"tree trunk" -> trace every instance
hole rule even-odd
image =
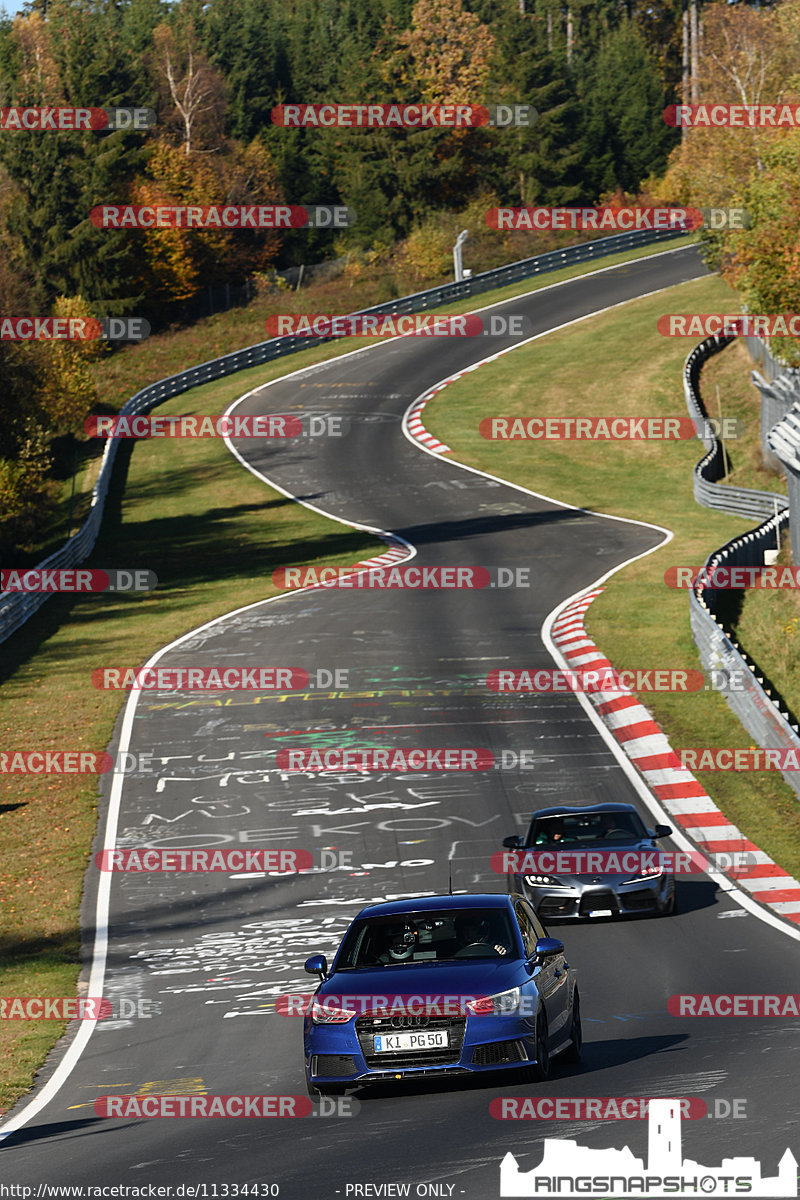
[[[567,12],[566,43],[566,58],[568,67],[571,63],[573,44],[573,29],[572,10],[568,7]]]
[[[690,61],[689,38],[689,19],[688,0],[684,0],[682,16],[682,78],[681,99],[683,105],[690,105]],[[683,142],[687,135],[687,126],[683,125],[681,129],[681,138]]]
[[[690,19],[691,27],[690,31],[691,51],[691,104],[699,104],[699,39],[698,16],[698,0],[690,0]]]

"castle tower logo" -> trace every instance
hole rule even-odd
[[[762,1178],[760,1162],[753,1157],[724,1158],[719,1168],[707,1167],[682,1157],[680,1100],[675,1099],[652,1099],[649,1106],[647,1163],[633,1155],[629,1148],[598,1150],[580,1146],[573,1140],[545,1138],[542,1160],[539,1167],[522,1173],[514,1156],[509,1152],[500,1165],[500,1196],[506,1197],[567,1198],[592,1196],[635,1196],[641,1198],[743,1196],[776,1199],[798,1196],[797,1160],[788,1147],[778,1165],[778,1175]]]

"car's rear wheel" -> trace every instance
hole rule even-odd
[[[535,1038],[535,1044],[536,1062],[523,1069],[523,1078],[525,1082],[535,1083],[544,1082],[550,1077],[550,1056],[546,1018],[543,1011],[537,1015]]]
[[[579,995],[576,988],[574,995],[570,1030],[571,1044],[564,1053],[563,1057],[566,1062],[577,1063],[581,1061],[583,1042]]]

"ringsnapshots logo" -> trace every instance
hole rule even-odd
[[[346,229],[355,223],[355,211],[348,206],[310,205],[126,205],[108,204],[92,207],[89,217],[95,227],[103,229],[184,229],[192,230],[231,229],[271,230],[313,228]]]
[[[353,103],[283,104],[273,107],[271,114],[272,124],[285,128],[433,129],[464,129],[480,127],[501,128],[516,128],[533,127],[539,115],[534,105],[522,103],[496,103],[484,105],[454,104],[423,104],[391,102],[380,104]]]
[[[93,569],[79,568],[47,569],[43,568],[23,569],[8,568],[0,570],[0,590],[4,593],[24,592],[81,594],[119,592],[150,592],[158,586],[158,579],[153,571],[141,569]]]
[[[480,436],[487,440],[601,441],[629,440],[634,441],[685,440],[722,435],[729,439],[739,437],[745,429],[744,423],[732,418],[720,421],[710,418],[701,421],[686,417],[529,417],[493,417],[482,418],[478,427]]]
[[[528,588],[532,586],[530,576],[531,568],[504,566],[489,568],[474,566],[444,567],[399,564],[382,568],[364,568],[357,565],[336,567],[298,567],[278,568],[271,574],[274,586],[286,590],[309,587],[322,587],[342,589],[477,590],[488,588]]]
[[[570,1139],[548,1138],[543,1139],[541,1163],[530,1171],[522,1171],[514,1155],[507,1152],[500,1165],[500,1197],[536,1197],[540,1200],[568,1200],[592,1194],[603,1196],[636,1196],[645,1200],[660,1200],[665,1197],[711,1195],[738,1195],[763,1198],[797,1197],[797,1160],[788,1148],[780,1160],[777,1176],[763,1177],[760,1161],[750,1157],[725,1158],[719,1167],[709,1167],[683,1157],[681,1131],[682,1099],[673,1098],[651,1098],[648,1113],[648,1160],[636,1158],[627,1146],[622,1149],[585,1147]]]
[[[667,106],[663,113],[664,121],[672,127],[687,128],[795,128],[800,124],[800,106],[784,104],[756,105],[717,103],[699,104],[675,104]]]
[[[340,337],[394,337],[403,336],[426,337],[531,336],[533,325],[529,318],[522,314],[466,314],[450,315],[434,313],[382,314],[357,313],[340,315],[319,313],[300,314],[273,314],[266,319],[265,328],[268,337],[294,336],[335,338]]]
[[[32,107],[0,107],[0,132],[24,131],[35,132],[108,132],[120,130],[144,131],[156,125],[156,115],[153,109],[146,107],[108,107],[104,108],[52,107],[48,106]]]
[[[149,322],[142,318],[68,318],[23,316],[23,317],[0,317],[0,341],[63,340],[91,340],[104,339],[110,341],[141,341],[149,337],[151,330]]]

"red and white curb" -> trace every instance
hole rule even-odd
[[[427,392],[413,403],[406,415],[404,421],[405,426],[412,440],[422,445],[435,453],[443,454],[450,452],[450,447],[441,442],[427,431],[421,419],[420,414],[430,399],[452,380],[448,379]],[[452,379],[458,378],[453,375]]]
[[[677,758],[667,738],[645,706],[626,688],[586,693],[588,698],[627,756],[640,773],[650,791],[688,838],[706,855],[728,852],[748,852],[748,861],[756,864],[746,878],[732,878],[732,882],[777,914],[800,926],[800,883],[762,851],[725,817],[688,769],[675,763]],[[598,588],[586,593],[568,605],[553,623],[551,634],[554,642],[572,670],[614,670],[584,630],[584,616],[592,601],[606,589]]]
[[[390,549],[377,556],[367,560],[362,560],[355,564],[353,569],[378,568],[389,566],[411,557],[408,547],[402,546],[392,546]]]

